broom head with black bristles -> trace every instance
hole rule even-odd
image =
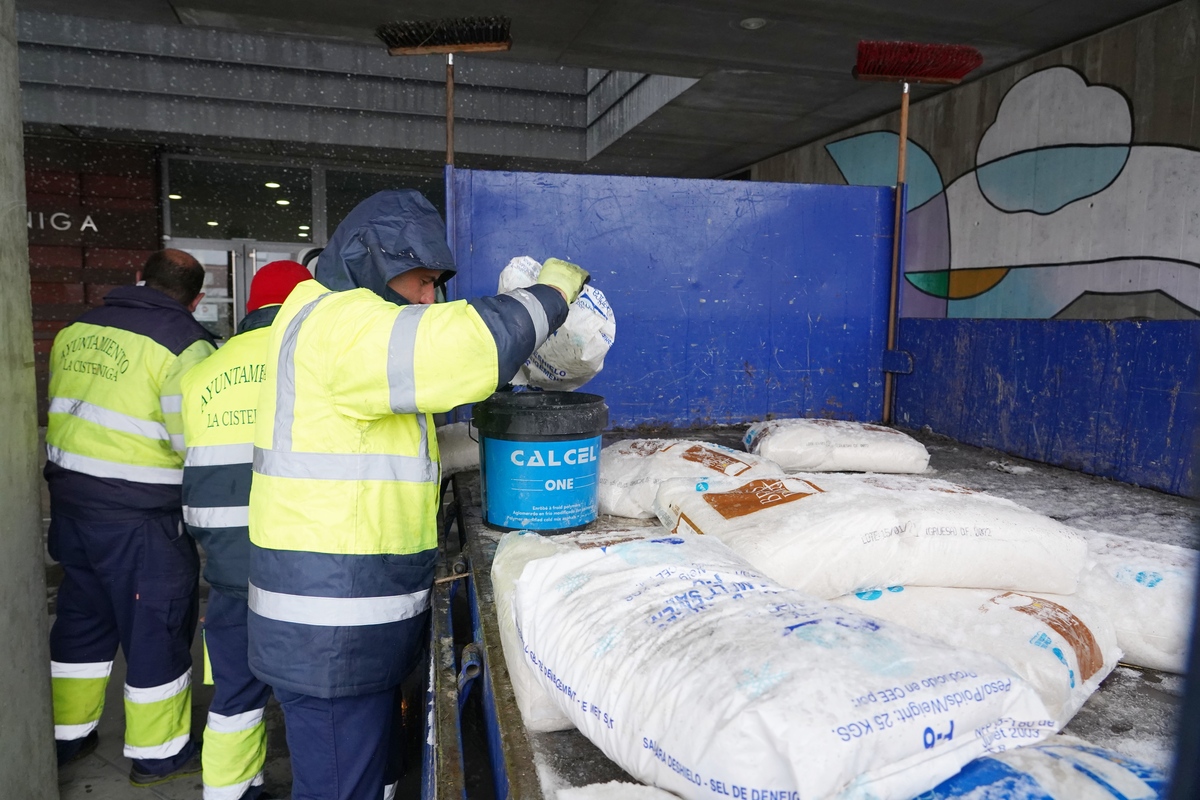
[[[983,57],[976,48],[965,45],[957,45],[888,41],[859,41],[856,61],[853,73],[857,79],[879,81],[942,84],[957,84],[968,74],[983,63]]]
[[[407,21],[381,24],[375,30],[376,35],[388,48],[390,55],[411,55],[443,53],[503,51],[512,48],[509,32],[511,20],[506,17],[467,17],[424,21]]]

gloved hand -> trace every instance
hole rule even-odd
[[[582,289],[590,280],[590,275],[587,271],[575,264],[555,258],[549,258],[544,262],[539,273],[537,283],[552,286],[562,292],[569,304],[574,303]]]

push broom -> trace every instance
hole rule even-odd
[[[426,21],[409,21],[381,24],[375,31],[376,35],[388,48],[389,54],[394,56],[407,55],[446,54],[446,165],[454,166],[454,66],[454,53],[507,51],[511,48],[510,19],[506,17],[469,17]]]
[[[888,309],[887,348],[891,352],[895,345],[900,253],[900,229],[903,212],[910,83],[954,85],[983,63],[983,56],[971,46],[887,41],[859,41],[856,64],[852,72],[858,80],[898,82],[902,86],[895,209],[895,220]],[[891,424],[893,415],[894,383],[893,372],[884,372],[883,424]]]

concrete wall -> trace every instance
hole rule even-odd
[[[6,797],[40,800],[58,797],[53,748],[45,578],[39,506],[33,349],[26,236],[25,195],[14,0],[0,0],[0,284],[6,288],[0,294],[0,413],[5,421],[0,427],[0,597],[0,637],[4,654],[0,661],[0,792]]]
[[[1197,319],[1200,313],[1200,7],[1196,0],[1188,0],[912,105],[910,123],[909,192],[902,314],[908,317],[1123,319]],[[898,116],[892,113],[760,163],[752,171],[756,180],[891,185],[895,182]]]

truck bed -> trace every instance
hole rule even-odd
[[[908,432],[926,444],[931,456],[931,475],[1012,500],[1071,526],[1193,548],[1199,514],[1195,503],[1186,499],[1046,465],[963,444],[928,432]],[[511,798],[552,800],[559,789],[617,780],[636,782],[576,730],[540,734],[526,730],[517,707],[499,638],[490,571],[500,533],[486,528],[481,522],[479,476],[477,472],[458,475],[456,480],[476,605],[477,635],[484,649],[487,667],[482,674],[492,701],[485,723],[502,748]],[[1183,693],[1183,676],[1119,665],[1063,731],[1169,770],[1179,703]],[[604,444],[642,436],[701,439],[739,449],[744,426],[712,429],[606,433]],[[588,529],[599,532],[657,525],[657,521],[602,516]]]

